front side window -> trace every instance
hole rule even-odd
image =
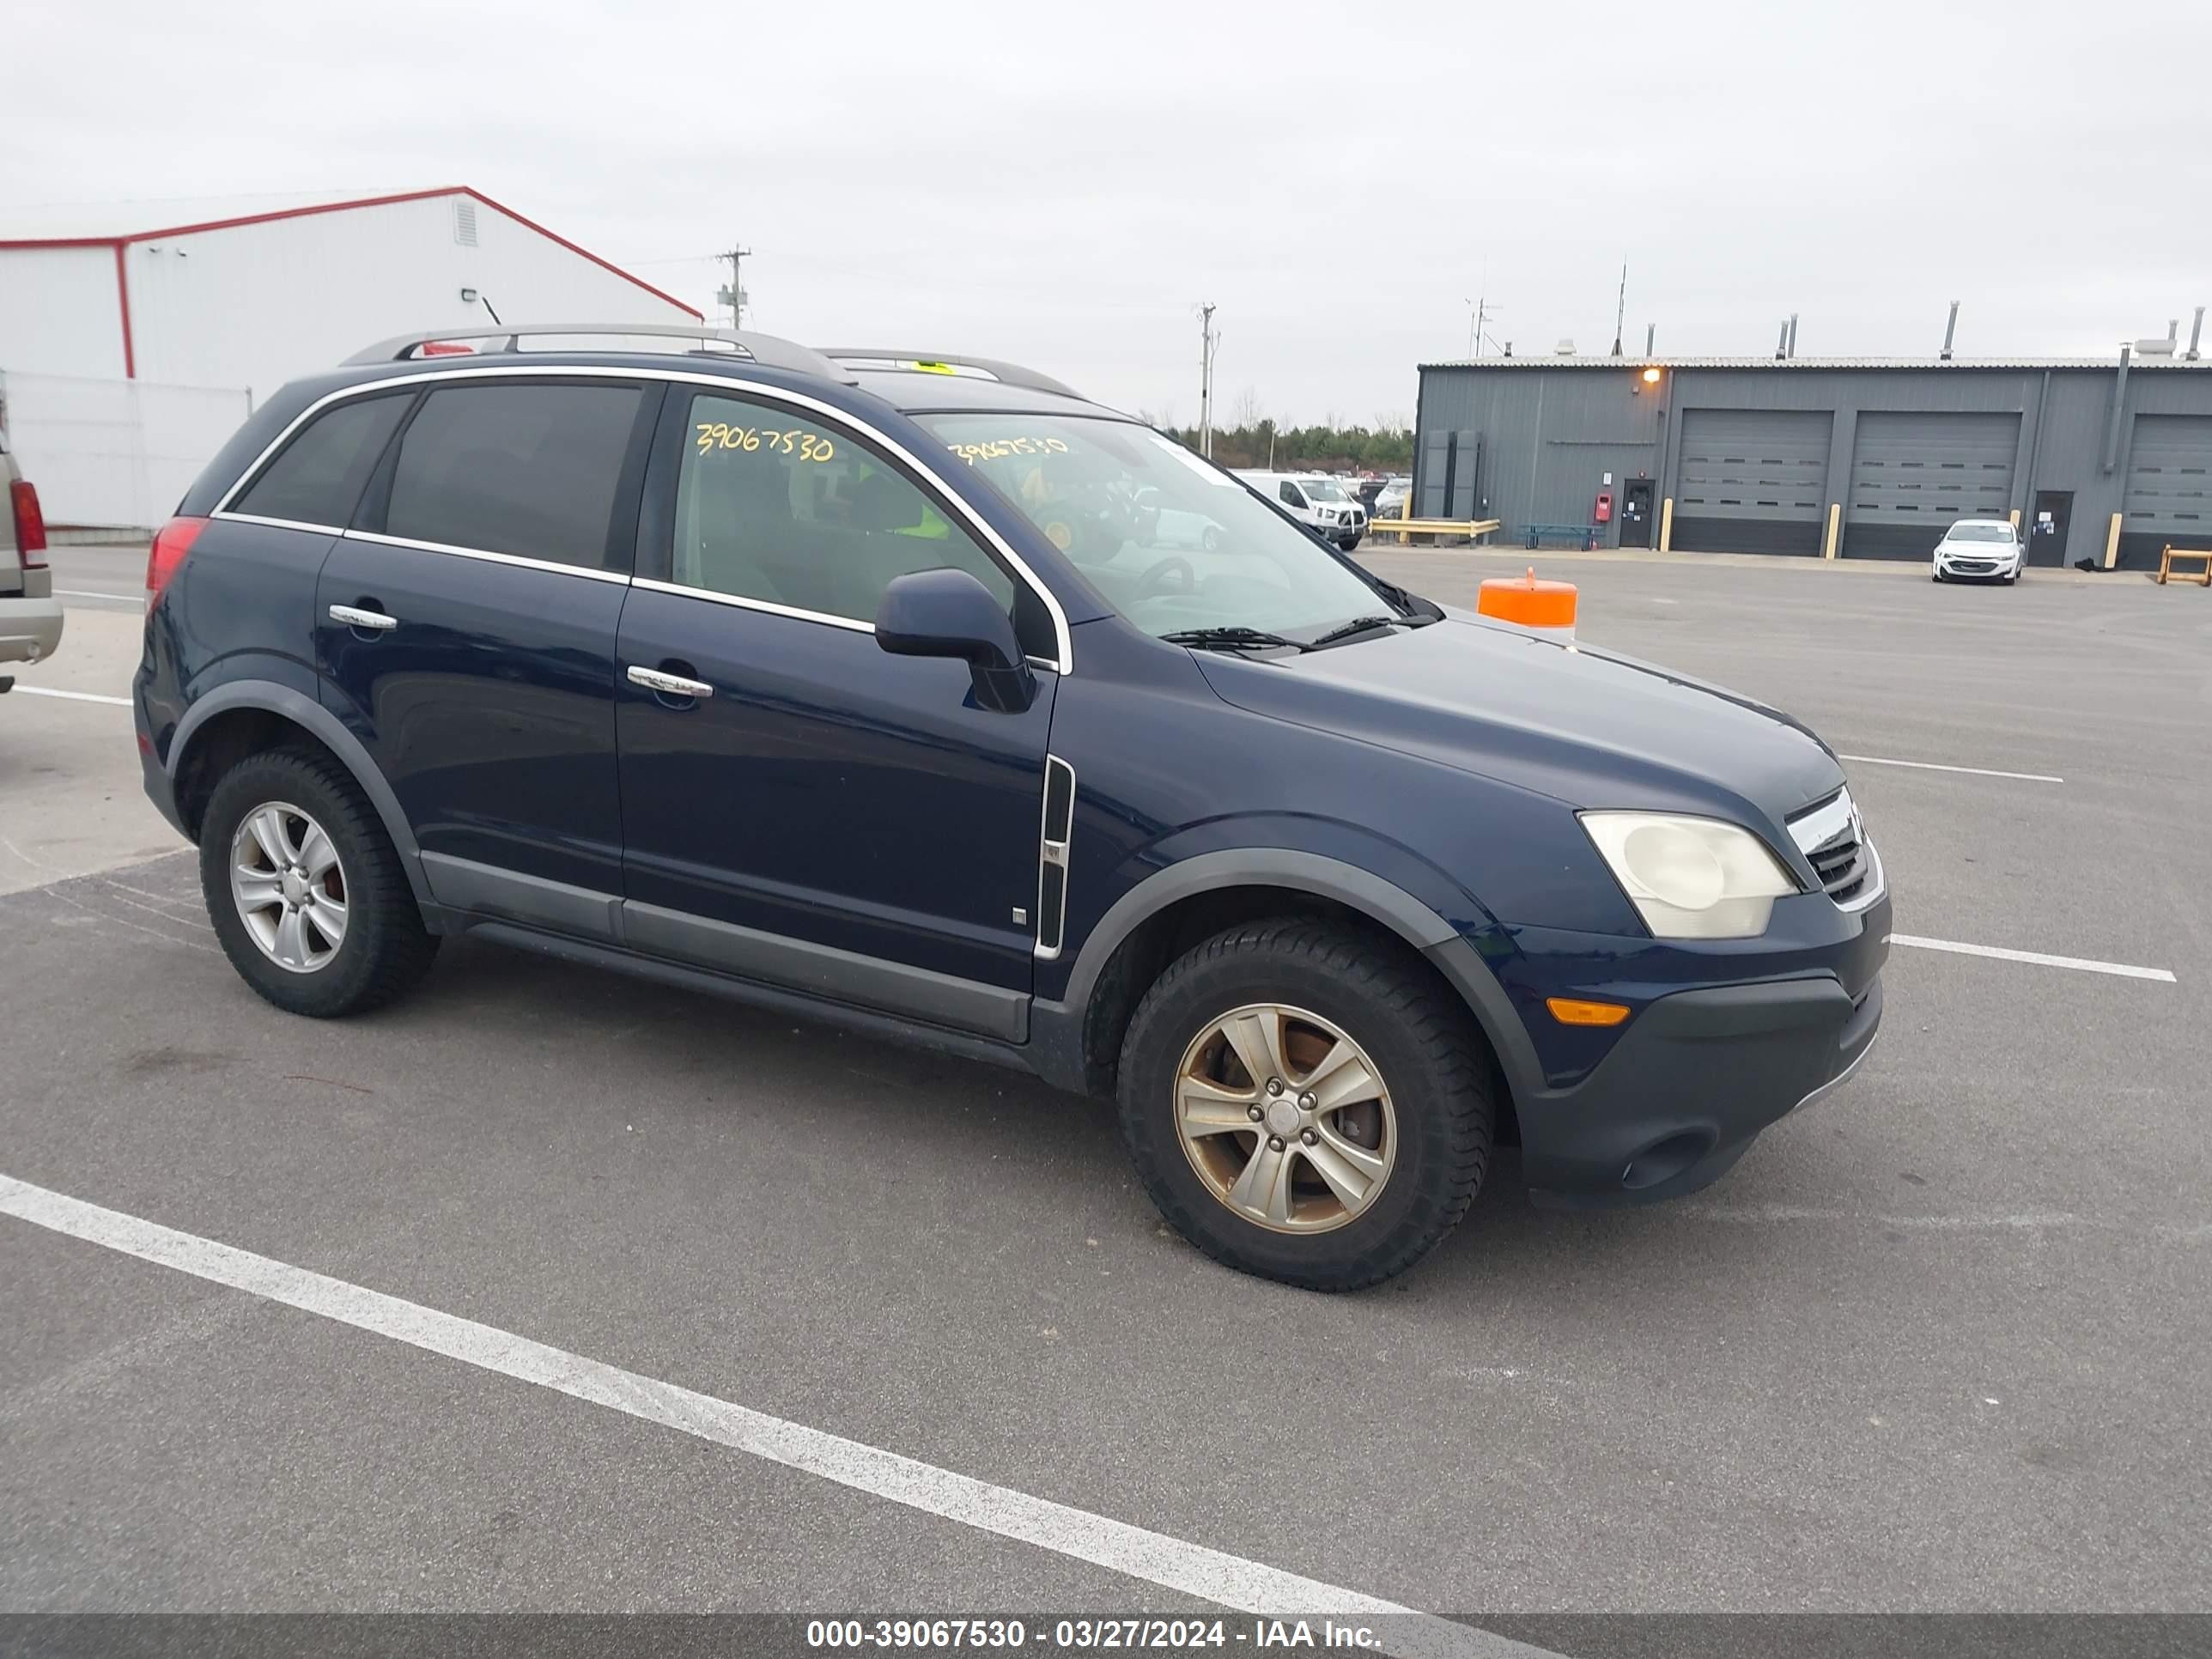
[[[1099,593],[1136,626],[1158,636],[1194,629],[1244,627],[1299,637],[1390,608],[1377,592],[1243,483],[1145,426],[1103,417],[964,413],[921,414],[915,419],[982,477],[1086,576]]]
[[[1285,481],[1279,485],[1279,497],[1284,503],[1295,508],[1304,508],[1307,504],[1297,484]]]
[[[309,422],[270,463],[236,502],[234,510],[257,516],[339,528],[348,526],[363,490],[395,428],[411,404],[412,389],[406,392],[351,400],[331,408]]]
[[[401,439],[384,526],[389,535],[596,569],[609,568],[613,514],[641,394],[636,386],[512,382],[443,387],[431,392]]]
[[[914,480],[847,431],[770,405],[702,392],[692,399],[678,477],[672,576],[681,585],[833,617],[872,623],[890,581],[910,572],[950,567],[974,574],[1012,612],[1017,598],[1016,582]]]

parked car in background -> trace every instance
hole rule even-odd
[[[2025,547],[2016,530],[2008,521],[1996,520],[1966,520],[1954,523],[1933,552],[1931,578],[1936,583],[1956,579],[1995,580],[2008,585],[2017,582],[2025,564]]]
[[[1138,540],[1146,547],[1193,549],[1216,551],[1223,546],[1224,532],[1218,520],[1207,515],[1168,505],[1158,489],[1145,489],[1136,495]]]
[[[0,669],[11,663],[34,663],[53,654],[64,631],[62,607],[52,592],[52,575],[46,558],[46,534],[36,490],[21,475],[8,440],[4,424],[0,422],[0,486],[7,498],[0,511]],[[0,672],[0,691],[11,687],[13,678]]]
[[[1726,1172],[1763,1128],[1843,1080],[1875,1040],[1892,913],[1882,871],[1833,751],[1784,714],[1586,644],[1577,648],[1443,607],[1371,574],[1190,450],[1030,369],[940,353],[824,354],[766,335],[658,330],[744,353],[521,349],[435,358],[407,336],[271,395],[212,461],[152,544],[134,724],[149,796],[195,844],[214,937],[254,992],[293,1013],[334,1018],[382,1005],[421,981],[442,938],[465,933],[1007,1066],[1113,1099],[1134,1169],[1165,1216],[1203,1251],[1244,1270],[1322,1290],[1373,1285],[1423,1256],[1467,1211],[1501,1135],[1517,1135],[1519,1173],[1547,1202],[1641,1204],[1692,1192]],[[1218,524],[1224,545],[1160,555],[1134,540],[1137,503]],[[908,1133],[894,1091],[878,1100],[888,1159]]]
[[[1239,471],[1235,475],[1260,494],[1275,500],[1286,513],[1347,552],[1356,548],[1364,534],[1368,514],[1335,479],[1319,475],[1251,471]]]
[[[1411,479],[1407,477],[1394,476],[1387,479],[1376,496],[1370,512],[1370,519],[1404,517],[1405,504],[1410,493]]]

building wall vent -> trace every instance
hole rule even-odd
[[[478,246],[477,204],[472,199],[457,198],[453,204],[453,229],[456,243],[465,246],[474,247]]]

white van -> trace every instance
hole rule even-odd
[[[1367,514],[1338,480],[1317,475],[1237,470],[1236,475],[1259,492],[1276,501],[1288,514],[1348,552],[1356,548],[1364,535]]]

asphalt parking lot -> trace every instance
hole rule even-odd
[[[1582,636],[1735,687],[1796,712],[1844,753],[1895,895],[1895,949],[1882,1043],[1852,1085],[1771,1131],[1718,1186],[1674,1206],[1586,1217],[1532,1210],[1506,1154],[1466,1224],[1422,1267],[1378,1292],[1328,1299],[1233,1275],[1170,1236],[1125,1166],[1109,1113],[1006,1073],[828,1034],[731,1005],[468,943],[448,945],[422,995],[352,1023],[293,1020],[253,998],[213,945],[191,858],[140,796],[126,708],[137,645],[139,551],[56,549],[70,635],[0,708],[0,1176],[140,1218],[1069,1510],[994,1528],[991,1498],[924,1481],[921,1502],[734,1444],[0,1214],[0,1610],[611,1610],[957,1613],[1200,1608],[1204,1553],[1459,1618],[1559,1611],[2189,1611],[2211,1604],[2212,919],[2203,848],[2212,804],[2212,594],[2036,571],[2017,589],[1934,586],[1916,569],[1538,558],[1583,586]],[[1366,550],[1379,573],[1449,602],[1526,557]],[[1116,1556],[1097,1518],[1162,1535],[1154,1555]]]

